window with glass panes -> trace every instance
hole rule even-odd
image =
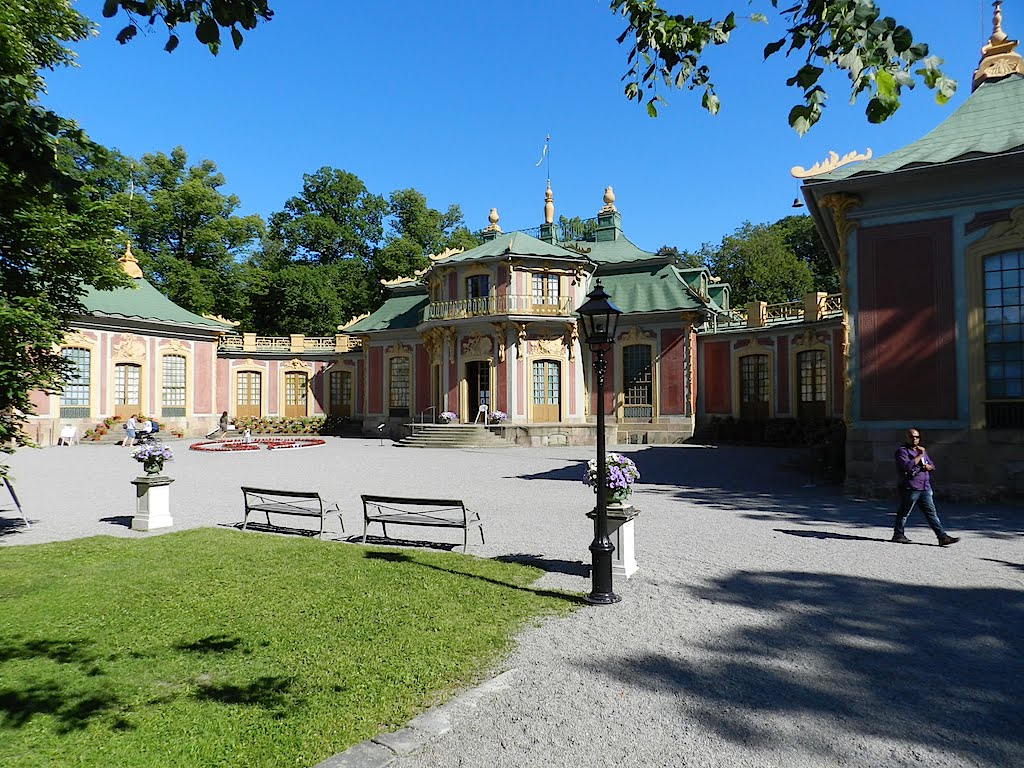
[[[624,405],[623,416],[627,418],[651,418],[653,411],[653,387],[652,349],[650,345],[640,344],[625,346],[622,353],[623,367]]]
[[[332,372],[330,376],[330,401],[332,412],[351,404],[352,398],[352,378],[351,373],[343,372]]]
[[[186,361],[183,356],[173,355],[165,355],[162,359],[162,417],[183,417],[187,414],[185,410],[186,400]]]
[[[546,304],[557,305],[559,297],[559,275],[540,273],[536,273],[532,275],[532,300],[533,304]]]
[[[405,410],[407,416],[410,403],[410,391],[411,387],[410,374],[410,362],[408,357],[392,357],[389,364],[389,407],[392,412]]]
[[[827,398],[827,362],[825,350],[810,350],[797,354],[798,418],[824,418]]]
[[[741,418],[748,419],[766,419],[768,415],[769,394],[768,355],[759,354],[740,357],[740,400]]]
[[[988,256],[983,261],[984,277],[985,376],[987,401],[986,408],[986,422],[989,427],[1024,428],[1024,253],[1018,251]]]
[[[488,297],[489,293],[489,275],[482,274],[470,276],[466,278],[466,296],[468,299]]]
[[[90,394],[91,354],[88,349],[80,348],[63,348],[60,355],[71,364],[70,369],[61,394],[61,402],[60,415],[65,418],[87,418],[90,414]]]

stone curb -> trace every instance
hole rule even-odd
[[[451,719],[456,709],[474,709],[483,697],[508,687],[516,670],[506,671],[463,693],[443,705],[436,707],[413,718],[406,727],[394,732],[380,734],[374,738],[355,745],[316,764],[313,768],[383,768],[391,763],[396,757],[411,754],[429,741],[451,730]]]

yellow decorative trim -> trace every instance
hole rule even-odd
[[[984,82],[1001,79],[1011,74],[1024,74],[1024,60],[1015,50],[1020,41],[1009,39],[1002,28],[1001,0],[995,0],[993,17],[993,32],[989,40],[981,49],[982,57],[974,74],[972,82],[972,92]]]
[[[517,344],[520,356],[525,356],[526,352],[525,348],[527,339],[527,325],[524,323],[516,323],[516,328]]]
[[[292,370],[299,370],[307,372],[311,370],[311,365],[297,358],[294,358],[281,366],[283,369]]]
[[[463,248],[447,248],[438,254],[428,256],[431,262],[440,262],[464,251]]]
[[[390,280],[381,279],[380,282],[384,287],[392,287],[403,284],[417,281],[417,277],[403,276]]]
[[[599,215],[604,214],[618,212],[614,204],[616,198],[612,186],[610,185],[606,187],[603,196],[603,202],[604,204],[599,211]]]
[[[90,339],[80,331],[75,330],[65,335],[60,347],[90,347],[96,344],[96,340]]]
[[[494,326],[496,333],[498,360],[504,363],[506,356],[505,344],[506,340],[506,331],[508,324],[504,322],[491,323]]]
[[[347,322],[341,325],[337,325],[337,330],[342,331],[369,316],[369,313],[364,313],[360,315],[355,317],[354,317]]]
[[[852,150],[841,157],[834,151],[829,151],[827,158],[812,165],[809,169],[799,166],[793,166],[790,171],[791,175],[796,178],[802,179],[824,174],[851,163],[868,160],[873,156],[872,150],[868,147],[864,153],[858,153]]]
[[[220,315],[208,314],[203,314],[202,317],[211,320],[227,324],[231,326],[236,327],[240,326],[240,321],[233,321],[226,318]]]
[[[567,330],[567,334],[568,338],[567,343],[570,363],[575,361],[575,350],[579,342],[579,331],[576,323],[569,323]]]
[[[131,251],[131,244],[129,240],[126,246],[124,254],[118,259],[118,263],[125,274],[129,277],[135,279],[143,278],[143,274],[141,269],[138,264],[137,259]]]

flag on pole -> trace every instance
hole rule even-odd
[[[543,162],[548,152],[548,144],[550,140],[550,136],[549,133],[546,137],[545,144],[543,148],[542,153],[540,158],[535,165],[535,167],[539,167]]]

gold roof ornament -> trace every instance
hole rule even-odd
[[[434,255],[429,255],[428,258],[433,262],[438,262],[449,258],[452,256],[463,252],[465,248],[452,248],[451,247],[444,249],[441,253]]]
[[[1002,28],[1001,0],[996,0],[993,4],[993,32],[988,41],[981,49],[982,56],[972,82],[972,91],[978,88],[982,83],[1001,79],[1012,74],[1024,74],[1024,59],[1015,51],[1020,41],[1008,39]]]
[[[391,287],[411,282],[416,282],[417,277],[401,276],[390,280],[384,279],[379,280],[382,286]]]
[[[118,259],[118,263],[125,274],[129,277],[135,279],[143,278],[143,274],[141,268],[139,267],[137,259],[132,252],[130,241],[126,245],[125,253]]]
[[[550,183],[548,179],[545,195],[544,214],[544,220],[546,224],[552,224],[554,219],[554,211],[553,194]]]
[[[828,157],[812,165],[809,169],[796,165],[789,170],[792,176],[799,179],[807,178],[827,173],[850,163],[868,160],[873,156],[872,150],[868,147],[863,154],[852,150],[841,157],[834,151],[829,151]]]
[[[370,313],[367,312],[355,317],[354,317],[347,322],[341,325],[337,325],[337,330],[342,331],[360,321],[368,317]]]
[[[616,198],[612,186],[610,185],[606,187],[603,196],[604,206],[599,210],[599,215],[609,213],[616,212],[617,210],[614,204]]]
[[[240,321],[233,321],[226,318],[220,315],[210,314],[203,314],[202,316],[204,318],[236,327],[240,326]]]
[[[488,217],[489,225],[484,228],[483,232],[487,233],[502,234],[502,230],[498,224],[500,217],[496,208],[492,207],[489,212]]]

